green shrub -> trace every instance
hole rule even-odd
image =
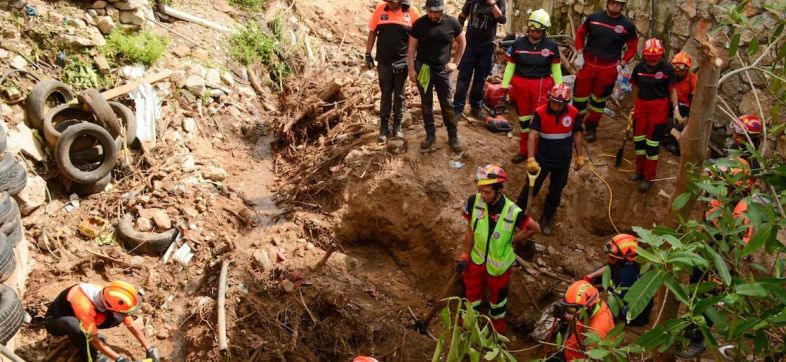
[[[92,61],[85,57],[73,56],[68,59],[67,63],[63,69],[63,81],[68,84],[77,89],[97,88],[101,88],[103,80],[100,74],[98,73],[93,65]]]
[[[231,3],[247,9],[255,10],[259,10],[263,8],[266,4],[266,0],[230,0]]]
[[[167,39],[149,31],[143,31],[136,34],[130,34],[126,33],[121,30],[115,30],[107,37],[107,44],[104,49],[106,55],[113,59],[127,63],[141,63],[148,66],[154,63],[164,52],[167,46]]]
[[[266,33],[260,26],[255,23],[251,23],[230,38],[230,46],[228,53],[231,57],[244,65],[249,65],[259,62],[265,65],[270,72],[269,75],[274,84],[274,88],[281,89],[283,85],[283,80],[291,73],[291,69],[285,61],[279,51],[281,47],[281,42],[283,31],[283,22],[277,19],[272,22],[270,34]]]

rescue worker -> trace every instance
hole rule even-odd
[[[535,109],[547,102],[549,90],[556,84],[562,83],[559,49],[555,41],[545,35],[551,24],[549,14],[541,8],[530,13],[527,25],[527,36],[517,38],[507,52],[506,57],[507,62],[501,87],[507,91],[511,85],[513,89],[510,98],[515,100],[521,133],[518,152],[511,161],[515,163],[521,163],[530,155],[528,147],[530,123]]]
[[[605,302],[601,300],[599,290],[586,281],[580,279],[569,286],[562,301],[556,305],[554,313],[556,320],[551,332],[549,340],[553,343],[558,336],[566,339],[561,349],[555,353],[546,355],[546,361],[572,361],[587,358],[585,352],[591,348],[584,343],[586,333],[592,331],[604,339],[615,326],[614,319],[611,311]],[[557,333],[558,328],[561,333]]]
[[[458,272],[463,272],[463,281],[465,288],[465,298],[477,309],[488,288],[490,308],[489,312],[493,327],[497,333],[504,333],[506,327],[505,318],[511,267],[515,261],[514,244],[524,242],[531,236],[540,232],[540,226],[530,218],[514,203],[504,195],[504,186],[508,179],[505,171],[498,164],[490,164],[478,169],[476,176],[478,192],[468,198],[463,214],[468,223],[461,254],[458,259],[456,268]]]
[[[677,95],[675,87],[677,80],[671,65],[663,61],[664,49],[660,40],[652,38],[645,42],[643,50],[643,62],[638,64],[634,69],[631,76],[633,91],[635,112],[633,118],[635,148],[636,152],[636,171],[629,177],[629,181],[640,181],[639,191],[643,193],[649,191],[656,173],[660,143],[666,129],[669,113],[669,104],[671,103],[675,120],[681,123],[683,119],[679,112]]]
[[[607,98],[611,95],[618,73],[634,57],[638,44],[637,30],[635,26],[622,12],[627,0],[607,0],[605,11],[596,12],[588,16],[586,20],[577,29],[575,40],[575,47],[578,53],[575,64],[579,70],[576,76],[573,103],[579,110],[586,128],[586,138],[589,143],[596,141],[596,130],[605,107]],[[626,52],[621,56],[624,47]]]
[[[545,199],[542,216],[539,221],[545,235],[550,235],[552,231],[552,219],[557,210],[561,200],[561,194],[567,183],[574,148],[577,152],[574,168],[578,169],[584,165],[584,156],[580,154],[582,125],[576,108],[568,104],[570,100],[570,88],[566,85],[561,83],[553,86],[548,94],[549,102],[535,109],[531,122],[529,135],[527,169],[530,174],[539,174],[534,184],[533,197],[537,195],[547,177],[550,179],[548,192]],[[527,209],[529,185],[526,181],[517,201],[517,205]],[[534,151],[537,141],[537,152]]]
[[[452,102],[452,90],[450,80],[450,74],[457,69],[457,64],[462,57],[465,46],[465,35],[461,25],[457,19],[444,13],[445,7],[444,0],[427,0],[424,8],[428,13],[416,20],[410,32],[408,54],[408,67],[409,79],[417,85],[420,95],[426,139],[421,143],[421,150],[430,150],[435,140],[435,127],[433,111],[433,90],[436,90],[444,123],[447,129],[450,147],[455,152],[460,152],[461,148],[458,137],[456,119]],[[452,43],[456,44],[455,54],[452,63],[450,59]]]
[[[591,273],[584,276],[583,280],[596,285],[602,283],[603,272],[607,266],[610,270],[611,274],[611,279],[615,288],[623,288],[618,295],[620,299],[624,298],[628,290],[639,278],[640,265],[636,262],[638,244],[636,239],[633,235],[621,233],[616,235],[606,243],[604,250],[607,256],[607,264]],[[652,299],[650,301],[641,313],[629,322],[626,322],[626,316],[629,309],[627,303],[620,309],[619,314],[615,316],[617,321],[625,322],[629,325],[634,326],[645,326],[649,321],[649,316],[654,303]]]
[[[143,331],[136,327],[132,315],[140,309],[142,302],[142,294],[133,286],[127,282],[116,280],[103,287],[88,283],[82,283],[69,287],[60,293],[49,306],[43,322],[48,333],[54,336],[68,335],[71,344],[79,350],[81,361],[105,361],[130,362],[128,358],[117,353],[103,341],[104,337],[98,334],[98,330],[112,328],[118,325],[122,322],[133,336],[137,339],[146,351],[146,358],[159,362],[160,358],[157,349],[148,343]]]
[[[403,137],[401,123],[403,118],[404,92],[404,86],[407,76],[407,50],[410,30],[418,15],[417,11],[410,6],[410,0],[387,0],[377,5],[369,22],[369,31],[366,46],[365,62],[369,70],[375,66],[374,59],[371,55],[372,49],[377,42],[376,59],[380,90],[381,91],[380,106],[379,141],[384,142],[388,136]],[[393,117],[393,128],[389,129],[389,119],[392,111]]]
[[[677,83],[675,87],[677,93],[679,113],[685,122],[675,122],[674,114],[669,118],[669,122],[665,131],[662,144],[668,151],[676,156],[680,156],[680,152],[678,140],[671,133],[672,128],[682,132],[687,124],[687,118],[690,112],[690,108],[695,90],[697,79],[697,74],[691,71],[692,65],[692,58],[684,51],[680,51],[672,58],[671,62],[677,79]]]
[[[745,157],[748,158],[751,156],[747,153],[748,136],[752,142],[752,146],[755,148],[759,148],[760,137],[763,127],[761,119],[757,116],[753,115],[742,115],[732,122],[731,126],[733,133],[733,141],[737,149],[746,153]],[[758,168],[758,165],[751,165],[754,169]]]
[[[466,49],[459,64],[454,103],[456,117],[461,117],[467,97],[467,92],[469,88],[469,98],[471,109],[471,116],[481,118],[481,107],[483,99],[483,89],[486,78],[492,70],[497,24],[506,24],[506,0],[466,0],[459,15],[458,19],[462,25],[468,20],[466,27]]]

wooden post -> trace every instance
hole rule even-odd
[[[715,111],[722,60],[717,57],[717,51],[711,43],[702,40],[702,49],[701,60],[697,78],[697,83],[687,127],[680,140],[681,158],[681,166],[675,189],[671,196],[670,206],[676,197],[685,192],[688,187],[690,172],[695,172],[702,167],[707,155],[712,124]],[[665,298],[662,318],[658,321],[661,323],[677,317],[679,304],[672,293],[666,293],[667,288],[661,288],[661,298]],[[675,216],[681,218],[687,218],[693,210],[696,200],[692,197],[685,206],[680,210],[675,211]],[[676,361],[675,347],[654,356],[656,361]]]

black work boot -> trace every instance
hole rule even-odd
[[[517,164],[521,163],[527,159],[527,157],[523,155],[519,154],[516,154],[511,160],[512,163]]]
[[[481,119],[482,116],[481,109],[480,107],[471,107],[470,113],[470,117],[471,116],[477,119]]]
[[[643,180],[643,175],[640,173],[632,173],[628,178],[629,181],[638,181]]]
[[[549,218],[541,217],[539,223],[541,227],[541,231],[543,235],[548,236],[552,234],[552,232],[551,219]]]
[[[435,136],[432,134],[427,134],[426,139],[422,141],[420,146],[421,150],[427,150],[431,149],[435,141]]]
[[[462,148],[458,139],[458,136],[455,134],[449,136],[449,145],[452,150],[456,153],[462,152]]]
[[[597,136],[596,133],[597,124],[592,123],[588,123],[587,125],[586,123],[586,134],[585,138],[587,142],[591,143],[595,142]]]
[[[677,144],[672,142],[669,142],[665,143],[665,148],[671,153],[675,156],[679,157],[680,155],[680,150]]]
[[[652,186],[652,181],[647,180],[643,180],[640,184],[639,186],[639,190],[641,193],[645,193],[649,191]]]
[[[392,135],[393,137],[402,138],[404,137],[403,134],[401,127],[401,120],[395,120],[394,123],[392,131]]]
[[[379,129],[379,133],[378,140],[380,143],[384,143],[386,140],[388,132],[389,132],[387,119],[383,121],[380,121]]]

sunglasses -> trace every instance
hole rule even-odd
[[[683,71],[687,70],[687,66],[681,64],[678,64],[674,65],[674,70],[677,71]]]

